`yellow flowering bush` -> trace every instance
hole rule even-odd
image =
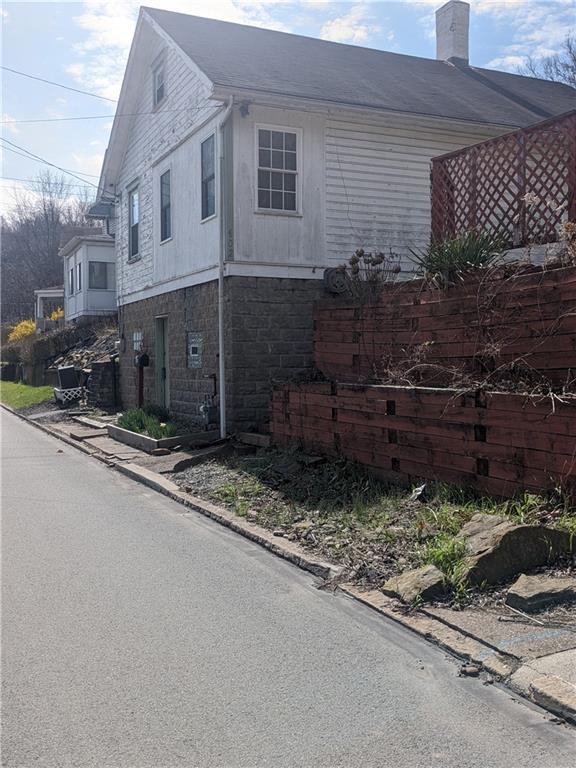
[[[13,327],[8,336],[8,343],[16,343],[35,333],[36,328],[34,320],[30,319],[26,319],[19,322]]]
[[[64,317],[64,311],[62,307],[57,307],[49,316],[49,320],[54,321],[56,321]]]

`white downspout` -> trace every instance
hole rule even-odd
[[[231,97],[219,124],[220,207],[220,233],[219,256],[218,285],[218,339],[219,361],[219,406],[220,438],[225,439],[227,435],[226,414],[225,346],[224,329],[224,272],[226,241],[226,231],[224,189],[224,126],[233,108],[233,97]]]

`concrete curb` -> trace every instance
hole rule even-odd
[[[264,547],[278,556],[283,558],[323,579],[330,579],[339,575],[342,569],[312,556],[295,543],[275,536],[266,529],[242,519],[224,509],[184,492],[173,482],[154,472],[134,464],[125,463],[116,465],[116,469],[121,473],[156,490],[183,505],[212,519]]]
[[[343,593],[400,625],[462,660],[474,664],[518,694],[556,715],[576,724],[576,689],[568,683],[555,675],[545,674],[527,664],[521,665],[514,657],[503,654],[490,645],[464,633],[424,611],[405,611],[395,601],[376,590],[363,590],[354,585],[344,583],[337,586]],[[30,419],[5,405],[0,404],[6,410],[35,427],[136,481],[209,518],[267,549],[274,554],[325,580],[333,579],[342,573],[342,568],[316,558],[292,541],[275,536],[270,531],[236,516],[224,509],[182,491],[175,483],[152,471],[132,463],[117,463],[102,456],[97,451]]]

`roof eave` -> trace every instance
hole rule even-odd
[[[265,103],[271,106],[283,107],[297,105],[303,108],[312,107],[328,112],[335,107],[361,113],[381,114],[401,116],[413,119],[419,118],[471,125],[487,125],[498,129],[511,130],[525,126],[515,123],[496,123],[487,121],[436,115],[428,113],[401,110],[361,103],[356,103],[323,99],[317,99],[296,94],[288,94],[266,90],[215,83],[212,98],[217,99],[225,99],[233,97],[240,102],[245,101],[256,103]],[[535,118],[536,123],[539,118]]]

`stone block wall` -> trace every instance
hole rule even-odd
[[[228,368],[228,406],[230,426],[241,431],[268,431],[272,385],[274,381],[286,381],[312,367],[314,324],[313,306],[323,293],[323,282],[318,280],[231,276],[226,279],[226,329]]]
[[[206,377],[218,373],[217,282],[212,282],[183,289],[129,304],[120,308],[119,316],[121,344],[120,363],[120,383],[122,404],[124,408],[136,407],[138,395],[138,369],[134,364],[135,351],[133,341],[135,332],[142,333],[142,351],[148,354],[150,365],[144,369],[144,403],[156,403],[156,317],[163,316],[167,317],[169,409],[175,417],[191,422],[199,420],[199,406],[203,403],[205,394],[212,395],[213,381]],[[188,332],[199,333],[203,335],[202,356],[202,368],[188,368]]]
[[[276,381],[286,381],[312,366],[314,321],[313,314],[314,303],[323,293],[322,281],[228,276],[225,280],[225,301],[224,305],[227,411],[228,431],[268,430],[272,384]],[[176,417],[190,422],[199,421],[199,407],[213,391],[213,374],[218,374],[218,283],[213,281],[126,305],[120,311],[121,354],[120,359],[122,404],[127,408],[137,405],[138,370],[134,364],[133,334],[136,330],[143,333],[143,351],[149,354],[150,366],[144,369],[144,403],[156,403],[155,348],[155,318],[164,314],[168,323],[170,412]],[[188,357],[188,332],[202,335],[201,367],[190,368]]]
[[[112,360],[108,359],[99,361],[92,363],[91,370],[88,380],[88,405],[107,410],[111,410],[119,406],[118,365]]]

